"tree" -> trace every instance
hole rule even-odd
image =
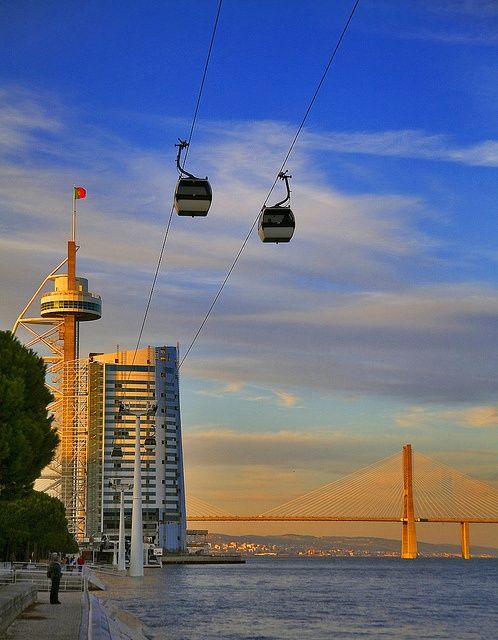
[[[8,331],[0,331],[0,501],[16,499],[30,494],[35,480],[39,477],[42,469],[53,459],[58,441],[58,435],[52,425],[52,417],[48,415],[47,406],[54,398],[45,385],[46,368],[41,358],[30,349],[26,348]]]
[[[14,500],[0,502],[0,559],[9,560],[13,557],[18,560],[28,560],[32,552],[36,558],[47,558],[50,551],[56,551],[66,553],[77,553],[78,547],[72,535],[68,531],[67,522],[63,503],[56,498],[40,492],[32,491],[28,496]]]

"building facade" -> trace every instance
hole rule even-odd
[[[124,493],[125,525],[126,535],[130,535],[131,527],[132,494],[136,417],[121,410],[123,402],[132,409],[145,408],[149,402],[157,405],[156,414],[140,418],[144,540],[168,553],[180,552],[186,549],[186,533],[185,496],[180,411],[177,346],[145,347],[140,350],[91,355],[88,367],[88,423],[89,431],[88,446],[86,531],[88,537],[117,536],[119,527],[120,494],[115,492],[116,481],[129,486]],[[154,447],[143,445],[155,441]]]

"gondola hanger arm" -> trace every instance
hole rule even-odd
[[[285,170],[287,171],[281,172],[278,174],[278,178],[284,180],[285,182],[287,193],[286,197],[281,201],[272,206],[277,207],[282,206],[289,202],[290,204],[290,197],[291,191],[289,185],[289,179],[293,177],[291,175],[287,175],[289,171]]]
[[[182,140],[178,137],[179,143],[174,146],[178,147],[178,151],[176,161],[177,168],[182,178],[183,177],[187,177],[193,179],[198,179],[194,175],[186,171],[180,164],[182,151],[187,148],[188,148],[189,144],[186,140]]]

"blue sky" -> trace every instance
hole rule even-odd
[[[189,488],[200,498],[234,511],[261,510],[292,497],[400,450],[404,443],[497,487],[498,419],[496,366],[498,317],[496,200],[498,156],[498,5],[486,0],[362,1],[286,166],[290,173],[296,232],[289,245],[263,245],[254,231],[210,319],[182,367],[182,406]],[[0,6],[0,168],[0,208],[1,326],[8,329],[41,280],[63,257],[69,232],[72,184],[88,188],[88,199],[79,203],[78,268],[105,302],[102,321],[82,328],[81,353],[135,346],[176,184],[175,141],[188,137],[218,3],[210,0],[191,2],[40,2],[17,0]],[[185,353],[270,189],[353,5],[350,1],[224,1],[187,165],[189,171],[210,177],[215,199],[207,219],[174,218],[142,344],[179,343]],[[496,530],[480,528],[475,539],[498,545]],[[278,184],[270,200],[283,198],[283,184]]]

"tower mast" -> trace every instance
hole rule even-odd
[[[79,322],[96,320],[101,317],[101,297],[88,292],[88,280],[76,275],[76,200],[86,198],[86,190],[82,187],[73,187],[73,198],[71,239],[67,242],[67,257],[42,282],[17,319],[12,330],[13,335],[21,325],[30,335],[30,339],[25,345],[29,347],[38,346],[48,352],[42,355],[47,365],[47,373],[50,380],[47,385],[54,395],[54,401],[48,408],[53,414],[60,439],[60,443],[53,462],[43,472],[38,484],[40,489],[60,498],[65,506],[70,530],[79,538],[85,536],[86,498],[87,404],[87,363],[78,359],[79,343]],[[40,317],[27,317],[29,309],[50,280],[54,282],[54,290],[40,294]],[[65,274],[59,271],[66,263],[68,268]]]

